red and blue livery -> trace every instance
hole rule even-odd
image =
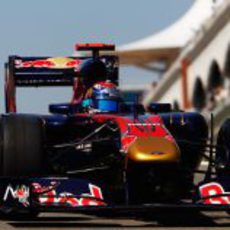
[[[192,208],[202,210],[229,210],[229,182],[228,165],[224,159],[223,151],[220,146],[226,133],[221,132],[217,147],[213,143],[213,134],[209,134],[207,122],[201,114],[193,112],[172,111],[170,104],[151,103],[147,109],[135,102],[131,103],[126,103],[119,92],[118,77],[118,58],[111,53],[115,48],[114,44],[95,44],[79,44],[75,47],[81,51],[92,51],[92,55],[88,55],[76,57],[30,57],[10,56],[6,66],[5,87],[6,113],[2,115],[0,120],[1,130],[1,148],[0,207],[2,211],[26,211],[34,213],[46,211],[95,212],[113,210],[147,210],[159,208]],[[47,87],[67,86],[72,88],[73,96],[69,103],[49,104],[49,115],[17,114],[16,99],[16,87]],[[199,167],[203,158],[208,159],[209,164],[208,169],[203,171],[205,179],[198,184],[194,183],[194,173],[201,173]],[[98,51],[103,51],[102,56]]]

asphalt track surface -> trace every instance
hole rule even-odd
[[[110,217],[99,217],[83,215],[67,214],[61,213],[57,214],[53,213],[45,214],[40,214],[39,218],[26,220],[21,219],[17,220],[0,220],[0,229],[91,229],[95,228],[102,229],[144,229],[151,228],[164,230],[169,229],[230,229],[230,216],[224,212],[204,213],[177,213],[148,213],[139,215],[135,215],[129,218],[116,216]]]
[[[230,215],[225,212],[202,212],[186,211],[172,210],[170,211],[166,211],[158,212],[158,211],[142,213],[130,213],[119,215],[118,213],[116,216],[107,214],[106,216],[94,216],[78,214],[58,213],[42,213],[36,218],[23,219],[18,217],[18,219],[7,219],[3,216],[0,216],[0,230],[3,229],[52,229],[54,230],[59,229],[95,229],[93,228],[102,229],[159,229],[163,230],[172,229],[226,229],[230,229]],[[197,176],[198,181],[201,176]]]

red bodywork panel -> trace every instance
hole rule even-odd
[[[114,114],[95,114],[91,117],[95,122],[100,123],[105,123],[108,121],[112,121],[116,123],[120,129],[121,135],[122,150],[126,152],[129,146],[135,141],[137,137],[147,137],[151,136],[156,137],[163,137],[167,139],[172,142],[176,142],[175,141],[173,137],[164,125],[162,119],[159,115],[141,116],[135,119],[133,117],[129,116],[121,116]],[[87,114],[77,114],[77,116],[90,116]]]

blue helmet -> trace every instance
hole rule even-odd
[[[119,91],[116,86],[115,84],[108,82],[98,82],[93,86],[92,93],[92,99],[94,107],[100,111],[101,112],[117,112],[119,108],[119,104],[120,98]]]

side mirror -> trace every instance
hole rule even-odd
[[[171,104],[167,103],[151,103],[148,108],[149,112],[154,113],[163,113],[172,112],[172,109]]]
[[[53,114],[62,114],[66,115],[69,114],[73,114],[80,111],[81,107],[81,105],[79,104],[61,103],[63,104],[53,104],[49,105],[49,112]]]

